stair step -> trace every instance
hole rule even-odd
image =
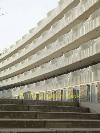
[[[61,101],[39,101],[27,100],[23,100],[23,104],[34,105],[32,104],[37,105],[44,105],[57,106],[79,106],[79,103],[75,102],[71,102]]]
[[[37,112],[33,111],[0,111],[0,118],[8,118],[12,119],[14,118],[17,119],[15,118],[20,119],[36,119],[37,117]]]
[[[78,103],[67,102],[53,101],[43,101],[23,100],[16,100],[11,99],[7,101],[7,99],[2,101],[2,99],[0,99],[0,132],[3,133],[19,133],[23,132],[30,133],[28,132],[37,133],[97,133],[95,132],[100,133],[100,114],[90,113],[90,112],[89,108],[87,108],[79,107]],[[72,128],[76,128],[76,130],[74,129]]]
[[[73,112],[40,112],[38,113],[37,114],[37,118],[40,119],[99,119],[100,121],[100,114],[87,113]]]
[[[3,110],[8,111],[25,111],[23,110],[28,111],[29,110],[29,106],[28,106],[21,104],[23,105],[19,104],[15,105],[17,104],[0,104],[0,111],[5,111]]]
[[[8,111],[34,111],[49,112],[53,112],[55,111],[64,112],[62,111],[67,112],[89,112],[89,109],[87,108],[78,107],[70,106],[56,106],[42,105],[31,105],[27,106],[29,105],[25,105],[21,104],[23,105],[19,104],[21,105],[11,104],[0,104],[0,111],[5,111],[3,110]]]
[[[71,112],[43,112],[27,111],[0,111],[0,118],[6,118],[15,119],[13,118],[17,119],[15,118],[20,119],[100,119],[100,114],[88,113]]]
[[[0,99],[0,104],[22,104],[23,102],[23,100],[19,99]]]
[[[70,119],[65,120],[63,119],[41,119],[43,120],[39,119],[23,119],[25,120],[19,119],[0,119],[0,128],[72,128],[72,127],[75,128],[100,128],[100,120],[86,120]],[[5,126],[6,124],[6,127]]]
[[[0,99],[0,104],[23,104],[27,105],[25,104],[30,105],[50,105],[54,106],[58,105],[61,106],[59,105],[68,106],[79,106],[79,103],[75,102],[59,101],[48,101],[34,100],[28,100],[14,99]]]
[[[89,112],[89,108],[76,107],[70,106],[44,106],[46,105],[42,106],[38,105],[36,106],[30,105],[29,107],[29,111],[35,111],[48,112],[58,112],[56,111],[63,112]]]
[[[13,129],[9,128],[4,129],[6,128],[2,129],[4,128],[0,129],[0,132],[5,133],[23,133],[21,132],[26,133],[100,133],[100,128],[92,128],[94,129],[90,128],[70,128],[72,129],[68,128],[58,128],[60,129],[56,128],[48,128],[50,129],[46,128],[39,128],[41,129],[35,128],[11,128]]]

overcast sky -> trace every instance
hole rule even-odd
[[[34,27],[38,21],[45,17],[47,12],[56,7],[58,2],[58,0],[0,0],[0,8],[2,8],[2,11],[5,15],[0,16],[0,51],[4,49],[4,48],[8,48],[9,46],[13,44],[25,34],[29,31],[28,30]]]

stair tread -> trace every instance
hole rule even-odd
[[[42,104],[44,105],[38,104],[39,105],[30,104],[32,105],[24,104],[0,104],[0,106],[30,106],[43,107],[43,106],[50,107],[68,107],[79,108],[83,108],[81,107],[69,105],[51,105],[47,104],[49,105],[46,105]]]
[[[1,112],[6,113],[39,113],[50,114],[48,113],[52,114],[55,113],[53,114],[57,113],[62,114],[62,113],[65,114],[81,114],[88,115],[86,114],[93,115],[100,115],[100,113],[93,113],[89,112],[91,113],[85,112],[87,113],[81,112],[55,112],[57,111],[53,112],[48,112],[34,111],[1,111],[0,109],[0,113],[3,113]]]
[[[40,132],[45,131],[100,131],[100,128],[0,128],[0,131],[36,131],[34,132],[42,131]]]
[[[88,119],[15,119],[3,118],[4,119],[0,119],[0,121],[40,121],[38,122],[43,121],[57,121],[55,122],[62,121],[60,122],[65,121],[63,122],[68,121],[77,121],[75,122],[80,121],[90,121],[88,122],[93,121],[100,121],[100,120],[96,119],[98,120],[90,119],[92,120]]]
[[[86,131],[99,131],[100,133],[100,114],[94,113],[89,113],[89,108],[77,106],[75,106],[68,104],[54,104],[57,103],[63,103],[61,102],[53,101],[55,102],[49,101],[51,102],[45,101],[47,102],[42,101],[25,101],[23,100],[21,104],[21,102],[19,103],[16,102],[16,104],[12,102],[4,104],[3,105],[3,101],[0,105],[0,127],[0,132],[22,132],[26,133],[24,132],[45,133],[60,133],[65,132],[63,133],[75,132],[73,131],[80,133],[82,130],[82,132]],[[31,102],[31,104],[27,104],[30,103]],[[26,102],[25,104],[23,103]]]

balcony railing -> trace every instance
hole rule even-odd
[[[29,64],[33,62],[35,62],[41,59],[42,58],[43,58],[49,55],[62,47],[62,46],[67,45],[72,41],[82,36],[80,35],[84,33],[80,32],[82,29],[85,29],[84,35],[85,34],[93,29],[93,27],[91,26],[95,24],[93,24],[92,23],[94,23],[98,22],[100,26],[100,20],[99,22],[100,16],[97,16],[92,18],[90,17],[92,19],[88,19],[88,22],[87,20],[83,23],[81,25],[79,24],[68,33],[63,35],[59,38],[54,43],[47,45],[47,49],[46,47],[42,50],[38,52],[34,55],[32,55],[32,59],[30,56],[30,61],[29,59],[27,64]],[[95,45],[95,49],[99,50],[99,45],[96,45],[99,43],[100,39],[99,40],[97,39],[95,43],[98,43]],[[88,29],[87,27],[88,23],[90,23],[92,24]],[[94,27],[94,28],[98,26],[96,24]],[[79,55],[82,56],[84,59],[84,55]],[[26,61],[26,59],[24,62],[25,65]],[[94,51],[90,52],[93,53],[93,52]],[[78,37],[75,36],[77,35]],[[89,56],[92,54],[88,55]],[[85,49],[85,46],[84,47]]]
[[[62,20],[59,21],[59,23],[57,22],[58,23],[58,26],[56,25],[57,28],[56,28],[58,30],[59,29],[60,30],[60,28],[57,27],[61,27],[62,28],[63,25],[64,25],[64,21],[66,20],[63,17]],[[13,58],[13,60],[10,58],[9,61],[5,64],[4,62],[2,67],[2,64],[1,64],[1,68],[8,65],[7,64],[9,64],[11,61],[17,60],[18,58],[15,58],[15,59]],[[87,2],[88,4],[87,5],[88,5],[88,8],[90,5],[93,5],[94,3],[97,2],[97,0],[94,0],[92,1],[92,4],[91,3],[90,1]],[[26,53],[30,51],[26,50],[25,52],[21,52],[22,54],[20,57],[23,56],[23,53],[24,53],[24,56]],[[72,14],[70,13],[73,16],[74,16],[73,13],[75,13],[75,11],[74,10],[72,10],[73,12]],[[82,4],[84,4],[84,3],[81,3],[79,5],[82,6]],[[53,30],[56,31],[54,27]],[[44,39],[41,39],[41,41]],[[40,40],[38,42],[40,42]],[[6,59],[5,62],[6,62]],[[43,34],[45,34],[43,33]],[[46,35],[48,35],[46,34]],[[40,38],[42,38],[40,37]],[[26,51],[28,51],[26,52]],[[77,8],[76,8],[77,9]],[[72,18],[72,17],[71,18]],[[72,19],[73,20],[73,19]],[[61,21],[61,22],[60,21]],[[66,21],[67,22],[67,21]],[[96,22],[97,22],[97,21]],[[54,24],[55,25],[55,24]],[[47,33],[47,32],[46,33]],[[49,32],[48,32],[49,33]],[[38,39],[37,39],[38,40]],[[34,48],[34,47],[33,47]],[[30,49],[31,50],[31,49]],[[10,62],[9,62],[10,61]]]

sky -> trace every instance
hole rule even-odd
[[[47,12],[48,12],[54,8],[57,7],[58,0],[0,0],[0,7],[2,10],[0,12],[1,12],[5,15],[0,16],[0,51],[4,50],[5,48],[9,48],[10,45],[15,44],[16,41],[18,40],[32,28],[34,28],[39,21],[45,17],[46,17]]]

